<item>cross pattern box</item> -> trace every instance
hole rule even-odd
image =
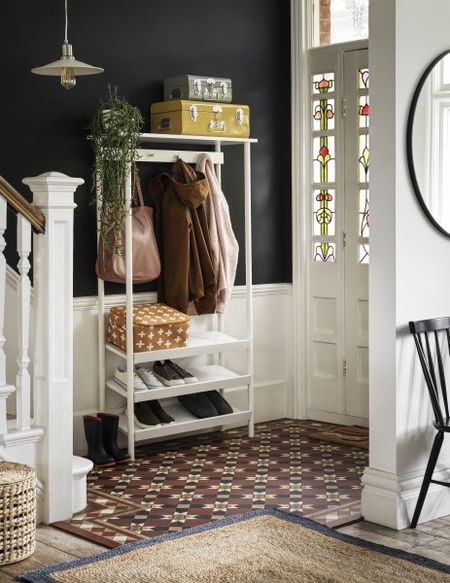
[[[184,347],[188,345],[191,317],[161,303],[153,304],[138,304],[133,307],[133,351],[136,353]],[[126,351],[126,306],[111,307],[107,333],[107,341]]]

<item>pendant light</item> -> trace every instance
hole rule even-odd
[[[62,86],[66,89],[72,89],[76,84],[76,76],[91,75],[102,73],[104,69],[92,66],[76,60],[73,55],[72,46],[68,41],[68,21],[67,0],[65,0],[65,34],[64,41],[62,45],[61,56],[59,60],[48,64],[44,66],[32,69],[32,73],[40,75],[55,76],[60,76]]]

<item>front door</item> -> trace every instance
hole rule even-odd
[[[343,46],[316,49],[311,50],[311,105],[312,123],[311,256],[309,290],[309,338],[308,343],[309,377],[307,415],[311,419],[350,424],[367,424],[368,414],[368,276],[369,254],[369,96],[368,49],[345,50]]]

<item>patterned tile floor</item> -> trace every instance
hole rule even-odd
[[[284,419],[256,425],[255,438],[249,439],[245,429],[241,428],[146,446],[138,450],[138,457],[134,462],[91,472],[88,479],[88,508],[69,521],[55,524],[57,527],[110,547],[220,519],[226,516],[270,506],[308,517],[333,527],[360,519],[360,477],[367,463],[367,451],[357,447],[317,441],[308,437],[312,431],[333,428],[332,424]]]

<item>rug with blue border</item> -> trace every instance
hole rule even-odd
[[[450,567],[423,557],[345,535],[310,520],[274,509],[264,509],[226,518],[212,523],[124,545],[92,557],[56,565],[20,575],[17,580],[27,582],[54,583],[116,583],[261,583],[379,583],[450,583]]]

